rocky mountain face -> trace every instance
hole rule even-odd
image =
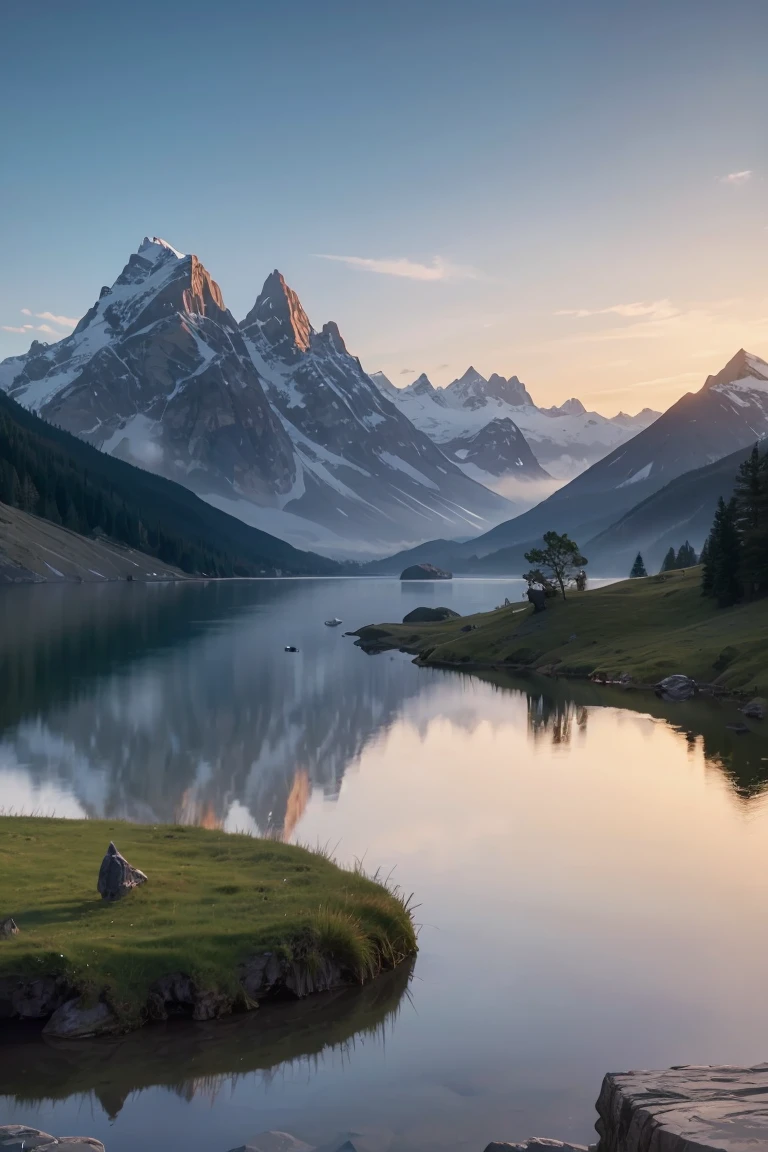
[[[521,431],[509,417],[496,417],[476,431],[459,437],[442,446],[443,453],[458,463],[466,473],[482,483],[489,484],[511,474],[517,481],[550,481],[549,474],[541,467]]]
[[[146,238],[110,289],[106,287],[70,336],[50,346],[35,341],[27,354],[0,363],[0,387],[28,408],[109,453],[181,482],[215,505],[249,523],[299,545],[343,555],[372,555],[433,534],[471,535],[507,518],[514,506],[467,476],[375,386],[346,347],[335,323],[314,331],[298,298],[277,271],[273,272],[241,325],[225,307],[220,289],[197,258],[181,254],[163,240]]]
[[[525,385],[515,375],[507,378],[495,373],[486,379],[472,366],[463,375],[443,389],[435,389],[424,374],[406,388],[396,389],[381,372],[373,375],[374,381],[411,421],[442,448],[470,438],[493,421],[505,419],[511,420],[527,442],[538,463],[549,475],[562,481],[573,477],[636,434],[642,416],[607,418],[595,412],[588,412],[577,398],[571,398],[562,405],[546,409],[537,407]],[[507,457],[503,454],[504,444],[500,442],[501,453],[487,473],[512,480],[519,476],[518,453]],[[656,416],[649,413],[648,422]]]

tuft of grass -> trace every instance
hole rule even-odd
[[[248,836],[183,826],[143,826],[111,821],[70,820],[0,815],[0,917],[13,916],[21,932],[0,946],[0,976],[32,973],[61,974],[85,994],[104,995],[127,1021],[140,1013],[152,984],[162,976],[182,971],[203,987],[236,996],[238,965],[253,954],[273,949],[299,958],[335,956],[355,981],[362,981],[416,951],[416,936],[410,910],[397,895],[356,869],[344,870],[325,853]],[[148,875],[148,882],[115,903],[103,903],[96,890],[99,865],[111,839],[125,857]]]
[[[566,601],[550,600],[544,613],[535,615],[531,609],[507,608],[419,627],[383,624],[358,630],[360,646],[379,651],[396,648],[418,655],[420,663],[471,668],[507,667],[554,671],[558,674],[580,677],[599,675],[611,680],[626,672],[640,683],[653,683],[674,672],[684,672],[701,682],[758,695],[768,695],[768,599],[721,610],[700,594],[700,567],[659,577],[629,580],[583,593],[571,592]],[[460,632],[468,622],[475,626],[471,633]]]

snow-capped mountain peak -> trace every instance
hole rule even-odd
[[[151,238],[147,236],[145,236],[138,250],[138,255],[153,262],[161,256],[164,256],[169,253],[178,259],[184,259],[186,255],[176,249],[164,239],[155,236]]]
[[[282,355],[297,356],[309,350],[313,329],[297,295],[287,284],[283,276],[278,270],[274,270],[266,279],[253,307],[240,326],[247,336],[260,336],[269,346]]]
[[[762,391],[768,379],[768,364],[759,357],[742,348],[736,354],[717,374],[708,377],[702,390],[714,389],[719,391],[735,386],[740,389],[747,388],[755,388]]]

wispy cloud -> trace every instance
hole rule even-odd
[[[413,375],[416,369],[405,368],[400,370],[399,374],[402,376],[406,376]]]
[[[0,330],[12,333],[24,333],[32,329],[32,325],[27,324],[22,326],[4,325],[0,325]]]
[[[722,183],[737,186],[745,184],[753,177],[753,170],[741,170],[741,171],[730,173],[720,179]]]
[[[34,313],[35,317],[52,323],[63,328],[73,328],[78,324],[79,319],[51,313],[50,311],[46,311],[39,313]],[[30,315],[29,311],[22,309],[23,314]]]
[[[405,258],[381,259],[329,254],[315,254],[317,258],[339,262],[353,268],[378,274],[422,281],[441,281],[479,278],[479,272],[474,268],[452,264],[438,256],[430,264],[421,263]]]
[[[560,309],[555,312],[555,316],[566,316],[580,318],[613,314],[625,318],[640,318],[667,319],[678,315],[679,310],[673,306],[670,300],[666,298],[650,302],[641,301],[617,304],[597,309],[580,308],[576,309]]]
[[[668,384],[677,384],[687,381],[701,380],[702,372],[688,371],[683,373],[662,377],[638,381],[631,384],[613,388],[599,390],[599,395],[605,396],[631,394],[638,388],[653,387]]]

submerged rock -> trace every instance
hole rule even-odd
[[[118,1020],[107,1004],[102,1002],[86,1005],[81,998],[67,1001],[55,1011],[43,1029],[43,1034],[49,1037],[71,1039],[91,1037],[113,1033],[119,1030]]]
[[[22,1125],[13,1124],[0,1127],[0,1149],[9,1152],[14,1149],[20,1152],[53,1152],[56,1148],[65,1147],[70,1152],[105,1152],[104,1144],[94,1138],[82,1137],[55,1137],[45,1132]]]
[[[460,618],[459,613],[447,607],[434,607],[436,608],[422,606],[414,609],[403,618],[403,624],[414,623],[441,622],[449,619]]]
[[[557,1150],[557,1152],[589,1152],[589,1148],[596,1147],[564,1142],[556,1139],[542,1138],[538,1137],[519,1143],[493,1142],[486,1147],[485,1152],[509,1152],[513,1150],[517,1152],[536,1152],[536,1150]]]
[[[742,714],[750,718],[763,720],[768,712],[768,705],[765,699],[757,697],[747,703],[741,710]]]
[[[409,566],[402,571],[400,578],[402,580],[437,580],[452,579],[452,573],[448,572],[428,563],[422,563]]]
[[[10,938],[19,934],[19,929],[12,917],[8,917],[4,921],[0,922],[0,938]]]
[[[657,693],[662,698],[669,701],[686,701],[695,695],[697,686],[694,680],[683,674],[673,674],[659,682],[654,686]]]
[[[266,1131],[254,1137],[245,1144],[230,1150],[230,1152],[315,1152],[313,1147],[287,1133],[279,1131]]]
[[[140,870],[131,865],[120,853],[113,842],[110,843],[100,868],[97,885],[98,890],[104,900],[115,900],[120,898],[133,888],[147,881],[147,876]]]

